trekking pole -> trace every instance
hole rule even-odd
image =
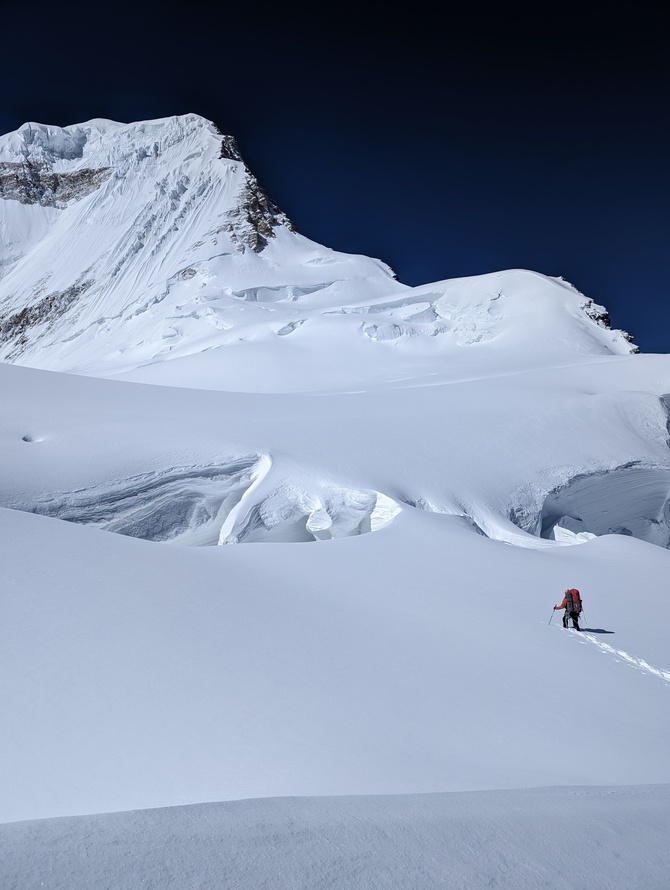
[[[552,609],[552,612],[549,620],[548,625],[550,625],[553,618],[554,613],[555,609]]]

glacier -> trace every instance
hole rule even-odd
[[[614,886],[624,872],[660,889],[670,863],[655,834],[651,848],[634,825],[667,824],[669,688],[667,571],[670,566],[670,358],[641,354],[628,333],[612,328],[607,311],[562,279],[521,268],[409,287],[380,259],[340,253],[302,236],[247,169],[235,140],[195,114],[128,124],[97,119],[62,129],[32,122],[0,138],[0,523],[3,545],[0,640],[0,834],[12,855],[0,868],[6,885],[46,874],[50,843],[63,851],[53,887],[100,882],[113,832],[158,846],[178,824],[183,863],[189,861],[189,837],[209,832],[228,854],[210,879],[261,887],[281,864],[289,887],[322,868],[310,886],[423,886],[442,879],[465,889],[505,879],[513,887],[573,887]],[[560,861],[541,864],[552,836],[577,813],[607,853],[562,876]],[[144,855],[125,876],[126,886],[184,886],[184,871]],[[569,586],[582,591],[585,632],[564,631],[552,610]],[[347,873],[341,858],[366,856],[351,834],[358,823],[377,851],[358,874]],[[526,854],[510,851],[510,836],[522,823],[531,833]],[[256,838],[267,859],[256,863],[247,846]],[[82,855],[102,870],[82,877]],[[342,857],[323,857],[327,843],[341,845]],[[235,845],[247,850],[239,870],[233,862]],[[239,812],[241,837],[225,834]]]

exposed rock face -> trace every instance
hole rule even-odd
[[[568,281],[562,276],[558,276],[558,280],[563,282],[567,285],[584,299],[580,307],[587,317],[593,321],[599,326],[607,330],[613,330],[609,313],[603,305],[596,304],[594,300],[585,296],[575,285]],[[634,339],[632,335],[625,331],[616,329],[616,332],[627,342],[631,344],[629,351],[630,354],[639,354],[640,350],[638,346],[634,344]]]
[[[270,238],[274,237],[274,228],[281,225],[292,231],[296,231],[294,224],[265,193],[254,176],[248,172],[246,185],[239,191],[239,205],[227,214],[229,222],[222,227],[230,236],[238,250],[244,252],[247,248],[259,253],[266,247]]]
[[[220,156],[221,159],[233,160],[242,162],[243,160],[236,139],[232,136],[222,134],[222,142]]]
[[[291,231],[297,231],[293,223],[268,196],[262,188],[255,176],[247,170],[246,181],[239,193],[239,204],[227,214],[229,222],[223,226],[222,230],[227,232],[240,252],[250,249],[258,253],[266,247],[270,238],[274,237],[274,228],[283,225]],[[233,136],[222,135],[220,159],[237,161],[244,163],[236,140]]]
[[[10,315],[4,317],[0,316],[0,342],[14,341],[15,348],[19,352],[25,343],[29,332],[36,326],[51,323],[64,314],[77,300],[84,293],[90,288],[93,282],[89,280],[71,286],[63,291],[50,293],[36,303]]]
[[[586,315],[600,326],[611,331],[612,327],[610,316],[605,307],[597,304],[591,299],[587,299],[582,308]],[[627,331],[621,331],[621,334],[626,341],[634,345],[630,350],[632,354],[640,354],[640,348],[633,344],[633,337]]]
[[[54,172],[45,164],[27,161],[22,163],[0,162],[0,199],[15,200],[23,204],[37,204],[44,206],[64,207],[69,201],[80,199],[97,189],[111,174],[111,169],[107,167],[96,169],[85,168],[70,173]]]

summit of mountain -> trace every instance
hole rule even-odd
[[[62,128],[30,122],[0,139],[0,360],[49,370],[208,388],[266,391],[334,388],[366,381],[387,382],[405,371],[409,358],[416,374],[448,371],[453,354],[470,351],[464,363],[480,374],[515,366],[519,358],[545,366],[578,356],[624,354],[637,350],[627,333],[611,329],[607,312],[563,280],[520,269],[411,287],[398,281],[392,269],[379,259],[339,252],[306,238],[265,192],[243,160],[236,140],[196,113],[155,120],[126,124],[100,119]]]

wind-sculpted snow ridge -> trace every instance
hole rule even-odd
[[[147,473],[70,492],[59,492],[31,501],[5,500],[5,506],[151,541],[167,541],[190,545],[207,545],[261,542],[304,542],[352,536],[376,531],[388,525],[402,509],[397,501],[379,492],[288,481],[277,483],[267,479],[273,464],[269,456],[252,455],[235,458],[215,465],[182,467]],[[529,499],[531,488],[524,492],[525,500],[510,508],[508,520],[502,516],[480,517],[476,505],[445,514],[463,517],[478,534],[526,547],[577,544],[608,533],[628,535],[670,549],[670,467],[646,467],[633,463],[624,466],[575,475],[545,495],[540,508]],[[424,499],[402,498],[407,505],[433,514],[445,512]]]
[[[153,541],[169,541],[194,545],[217,544],[221,524],[243,495],[268,468],[268,458],[250,455],[211,466],[176,468],[160,472],[151,472],[73,492],[57,493],[31,503],[7,505],[42,515],[96,527],[121,534]]]
[[[598,536],[610,534],[626,535],[670,549],[670,466],[646,466],[637,460],[620,466],[570,474],[565,480],[544,494],[534,485],[525,487],[517,493],[508,514],[511,522],[530,535],[565,544],[581,543]]]
[[[391,522],[402,508],[379,492],[329,488],[313,493],[289,484],[280,485],[259,496],[255,493],[272,468],[270,456],[247,455],[209,466],[183,467],[137,475],[126,479],[69,492],[59,492],[33,501],[8,500],[4,506],[150,541],[196,546],[250,542],[303,542],[350,536],[376,531]]]
[[[394,500],[378,492],[334,488],[330,487],[313,494],[292,484],[284,484],[260,501],[253,503],[246,512],[239,510],[221,527],[219,543],[225,544],[246,542],[283,541],[309,541],[348,537],[376,531],[388,525],[402,509]]]

